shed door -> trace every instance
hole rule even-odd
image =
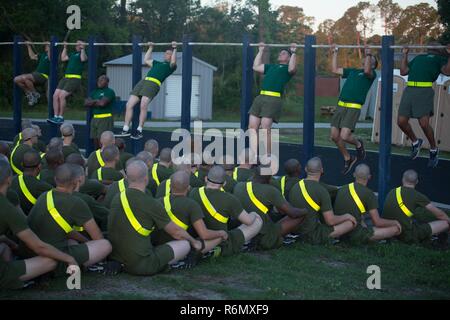
[[[180,118],[181,116],[182,85],[182,75],[173,75],[166,79],[165,118]],[[191,118],[198,118],[200,109],[200,76],[192,76],[192,85],[191,108]]]

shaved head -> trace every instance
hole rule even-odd
[[[22,131],[22,139],[25,141],[32,139],[33,137],[37,137],[37,132],[34,128],[30,127],[31,128],[27,128]]]
[[[0,154],[2,154],[9,158],[10,154],[10,150],[9,146],[6,142],[2,141],[0,141]]]
[[[78,153],[72,153],[65,159],[65,163],[72,164],[74,164],[82,166],[83,168],[86,166],[86,162],[82,156]]]
[[[171,157],[172,149],[170,148],[163,148],[160,153],[160,161],[168,163],[171,162]]]
[[[59,186],[66,187],[71,185],[77,177],[76,176],[76,165],[70,164],[64,164],[60,166],[55,170],[55,181],[58,187]]]
[[[137,154],[136,158],[137,160],[141,160],[147,165],[149,169],[153,166],[153,162],[154,162],[152,154],[146,151],[141,151],[141,152]]]
[[[114,133],[110,131],[104,131],[101,135],[100,139],[100,143],[103,148],[104,148],[111,145],[115,145],[115,140]]]
[[[102,157],[104,158],[105,162],[112,162],[119,159],[120,155],[119,149],[113,144],[114,145],[109,145],[104,148],[102,152]]]
[[[144,183],[146,179],[147,177],[148,179],[148,168],[146,164],[141,160],[135,160],[128,164],[126,169],[127,175],[127,179],[129,183]]]
[[[47,150],[54,149],[54,148],[57,149],[62,150],[63,146],[63,140],[61,138],[57,137],[53,137],[49,142],[48,147],[47,145]]]
[[[181,171],[185,172],[190,173],[191,169],[191,165],[186,163],[181,163],[175,166],[175,168],[176,171]]]
[[[62,151],[54,148],[52,149],[51,149],[46,153],[45,158],[49,167],[51,168],[55,168],[60,165],[64,163],[64,155]]]
[[[307,162],[306,169],[308,175],[321,175],[321,174],[323,171],[323,167],[321,159],[317,157],[314,157]]]
[[[25,151],[23,158],[23,168],[26,169],[33,169],[39,166],[41,161],[41,160],[40,156],[38,152],[34,150],[30,150],[26,152]]]
[[[72,124],[68,123],[64,123],[60,128],[61,135],[64,137],[73,136],[75,132],[75,130]]]
[[[152,155],[155,159],[158,155],[159,149],[159,145],[157,141],[153,139],[147,140],[144,146],[144,151],[146,151],[152,154]]]
[[[28,128],[32,128],[33,124],[31,120],[29,119],[23,119],[21,123],[21,125],[22,131]]]
[[[270,172],[270,166],[266,165],[267,166],[262,165],[258,165],[260,166],[256,167],[255,173],[252,180],[258,183],[269,183],[270,180],[272,176],[265,173]]]
[[[418,173],[414,170],[408,170],[404,172],[402,180],[403,182],[403,184],[417,185],[418,181]]]
[[[210,169],[208,173],[207,178],[210,182],[218,184],[222,184],[225,182],[225,178],[226,174],[225,169],[221,166],[219,165],[215,165]]]
[[[371,175],[370,168],[368,165],[364,164],[359,164],[355,169],[354,173],[354,177],[357,179],[365,180],[369,180]]]
[[[187,172],[183,171],[176,171],[171,177],[171,191],[174,193],[183,193],[187,191],[189,187],[190,176]]]
[[[125,164],[125,171],[126,173],[126,169],[128,166],[130,164],[134,161],[139,160],[135,157],[131,157],[133,158],[128,159]]]
[[[292,177],[296,176],[301,173],[301,166],[300,162],[296,159],[290,159],[285,162],[284,167],[285,172],[288,176]]]

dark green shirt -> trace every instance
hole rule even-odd
[[[291,189],[294,185],[300,181],[300,178],[296,177],[293,177],[285,176],[284,183],[284,194],[282,191],[282,178],[284,177],[280,177],[277,179],[272,179],[271,181],[271,185],[275,186],[282,194],[287,201],[289,201],[289,193]]]
[[[92,176],[92,175],[97,169],[101,167],[101,166],[97,158],[96,150],[95,152],[94,150],[89,156],[87,161],[88,175],[88,176]],[[101,157],[101,152],[100,155]]]
[[[226,191],[224,192],[233,193],[234,189],[238,182],[234,180],[231,176],[227,175],[225,177],[225,184],[223,188]]]
[[[362,105],[365,103],[367,94],[376,78],[376,73],[373,69],[373,77],[366,76],[363,69],[345,68],[343,74],[342,78],[347,79],[342,89],[339,99],[344,102],[361,104]]]
[[[119,186],[119,182],[113,182],[107,189],[106,195],[103,201],[103,205],[108,208],[112,207],[111,206],[111,203],[115,196],[120,193]],[[146,194],[152,197],[154,197],[153,192],[153,185],[155,185],[155,183],[151,185],[150,186],[150,182],[146,189]],[[124,180],[125,188],[128,188],[128,184],[127,180]],[[154,180],[149,180],[152,181]]]
[[[162,62],[155,60],[153,60],[153,64],[147,74],[147,77],[152,77],[158,79],[161,83],[174,72],[177,68],[176,64],[172,67],[170,63],[171,62],[165,62],[167,61]]]
[[[47,53],[45,52],[41,53],[39,53],[38,58],[38,64],[36,70],[36,72],[47,75],[47,77],[50,73],[50,61]]]
[[[103,107],[96,107],[92,108],[92,111],[93,115],[99,114],[103,114],[112,113],[116,98],[115,92],[111,89],[107,87],[105,88],[98,88],[91,92],[90,97],[91,99],[96,100],[101,100],[105,98],[109,99],[109,103]]]
[[[159,182],[161,183],[165,180],[170,178],[170,177],[174,172],[173,168],[168,168],[158,163],[157,164],[157,169],[156,171]],[[151,178],[153,178],[152,171],[151,169],[149,172]]]
[[[18,207],[20,204],[19,196],[18,195],[14,190],[8,188],[6,196],[8,200],[14,207]]]
[[[75,153],[77,154],[81,154],[81,153],[78,147],[75,143],[70,144],[72,145],[67,145],[63,146],[62,150],[64,157],[64,159],[68,159],[66,158],[71,154]]]
[[[251,180],[251,179],[254,175],[254,171],[253,169],[241,168],[238,167],[233,170],[233,179],[234,179],[238,182],[243,182]],[[235,173],[236,171],[236,175]]]
[[[205,188],[205,193],[207,197],[217,212],[223,216],[227,218],[232,218],[238,220],[239,215],[243,212],[243,208],[239,200],[233,195],[229,193],[218,190]],[[221,230],[228,231],[228,225],[217,220],[211,216],[202,202],[199,192],[199,188],[195,188],[190,192],[189,197],[196,201],[202,209],[204,216],[205,216],[204,221],[207,228],[213,230]]]
[[[130,266],[135,266],[141,262],[142,258],[147,257],[153,254],[153,248],[150,237],[146,237],[140,234],[133,228],[124,211],[121,202],[120,195],[118,194],[112,199],[110,214],[108,220],[108,237],[112,244],[113,249],[110,258]],[[130,207],[135,217],[142,227],[148,230],[157,229],[163,229],[171,222],[161,203],[154,199],[150,196],[136,189],[127,189],[126,194]]]
[[[106,194],[106,186],[97,180],[90,179],[86,179],[84,184],[80,187],[80,192],[83,193],[87,194],[91,196],[95,199],[99,198],[101,195]]]
[[[107,225],[107,220],[109,213],[109,209],[95,200],[94,198],[86,194],[78,192],[74,192],[73,195],[83,200],[88,206],[92,213],[95,220],[102,231],[106,231]]]
[[[367,213],[371,210],[378,208],[378,204],[377,199],[374,192],[367,187],[358,183],[354,183],[354,187],[357,194],[366,211],[362,213],[353,198],[350,192],[349,185],[341,187],[337,194],[334,206],[334,210],[335,214],[340,215],[349,214],[353,215],[356,219],[358,223],[361,223],[362,216]]]
[[[22,165],[24,154],[28,151],[33,150],[33,148],[26,144],[20,144],[12,151],[11,156],[12,163],[18,170],[23,171],[23,165]]]
[[[288,72],[288,64],[265,64],[264,67],[264,74],[265,76],[262,85],[261,89],[265,91],[270,91],[274,92],[283,93],[286,85],[293,76]]]
[[[118,181],[124,178],[121,172],[117,171],[116,169],[105,167],[103,167],[96,170],[96,171],[91,174],[91,179],[96,180],[98,180],[102,182],[105,181]]]
[[[448,58],[439,55],[429,54],[417,55],[413,60],[409,62],[408,67],[409,68],[408,81],[423,82],[432,82],[436,81],[439,76],[441,72],[442,67],[447,64]]]
[[[31,194],[37,200],[41,194],[47,191],[52,189],[52,185],[42,181],[38,180],[36,177],[24,175],[24,182],[27,188]],[[12,181],[11,185],[11,189],[15,191],[18,194],[21,208],[27,216],[31,210],[33,205],[26,197],[24,193],[20,187],[19,184],[18,176],[15,176]]]
[[[124,168],[126,167],[126,163],[130,158],[134,157],[134,155],[130,153],[123,151],[121,151],[120,154],[120,164],[122,168]]]
[[[0,194],[0,235],[4,235],[10,233],[16,235],[20,232],[29,228],[27,224],[25,215],[12,205],[9,201],[4,195]]]
[[[82,62],[81,59],[81,52],[76,52],[69,54],[69,59],[65,74],[82,75],[83,69],[86,62]]]
[[[66,249],[68,246],[68,241],[66,232],[59,226],[47,209],[47,193],[43,193],[40,197],[28,216],[28,223],[30,227],[42,241],[49,243],[59,249]],[[71,226],[82,226],[87,222],[94,218],[87,204],[79,198],[71,194],[63,193],[57,191],[53,188],[53,198],[55,207],[66,222]]]
[[[54,187],[56,187],[55,176],[55,171],[50,169],[42,169],[40,173],[39,180],[48,184]]]

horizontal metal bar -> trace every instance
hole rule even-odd
[[[19,45],[28,45],[26,44],[35,45],[50,45],[50,42],[18,42]]]
[[[392,49],[402,49],[405,47],[409,48],[410,49],[443,49],[447,48],[447,46],[439,45],[441,46],[436,46],[418,45],[395,45],[390,47]]]
[[[209,42],[211,43],[205,42],[189,42],[189,45],[194,46],[241,46],[244,44],[240,43],[221,43]]]
[[[0,42],[0,45],[12,45],[15,43],[13,42]]]
[[[286,48],[291,46],[291,44],[263,44],[267,47],[273,47]],[[259,47],[259,43],[253,43],[249,45],[252,47]],[[295,46],[298,48],[303,48],[306,46],[303,44],[299,44]]]
[[[316,48],[331,48],[333,47],[345,49],[359,49],[357,48],[363,49],[367,47],[367,48],[376,49],[380,49],[383,47],[380,45],[370,45],[366,46],[362,45],[334,45],[336,46],[330,45],[314,45],[311,47]]]

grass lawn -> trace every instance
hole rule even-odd
[[[137,277],[123,274],[113,277],[83,273],[81,282],[82,290],[69,291],[66,287],[66,278],[61,278],[39,283],[35,287],[20,291],[12,291],[0,292],[0,299],[167,299],[450,299],[450,256],[448,251],[439,251],[430,247],[414,246],[394,242],[361,247],[348,247],[345,243],[332,246],[314,246],[298,243],[276,250],[264,252],[244,253],[231,257],[205,261],[193,269],[172,271],[150,277]],[[381,269],[381,290],[367,290],[366,283],[369,276],[366,272],[369,265],[378,265]]]

